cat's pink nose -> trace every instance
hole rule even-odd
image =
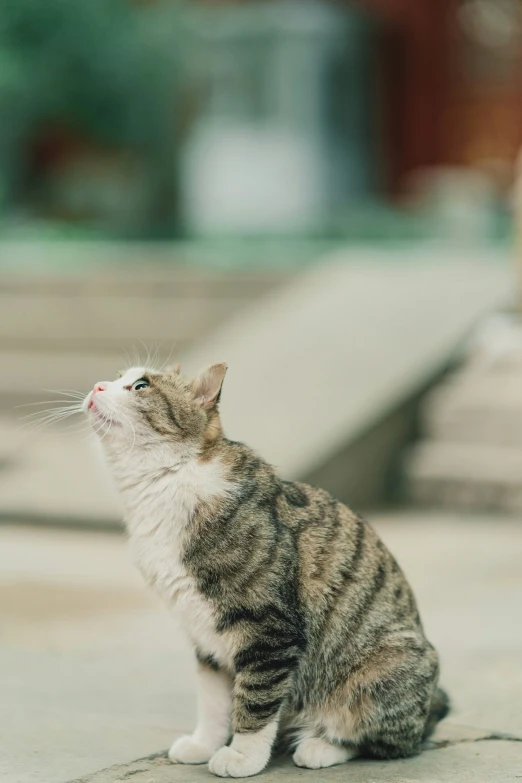
[[[93,395],[98,392],[103,391],[107,389],[107,383],[103,382],[99,382],[95,384],[93,391]]]

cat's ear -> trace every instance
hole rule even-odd
[[[175,365],[167,367],[166,372],[168,373],[175,374],[179,374],[180,372],[181,367],[181,363],[179,362],[175,364]]]
[[[200,374],[192,383],[192,389],[194,393],[196,401],[205,409],[209,409],[216,405],[219,400],[222,385],[228,366],[224,363],[218,363],[209,367]]]

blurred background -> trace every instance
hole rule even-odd
[[[352,0],[344,2],[189,2],[106,0],[20,1],[3,5],[0,30],[2,132],[0,151],[1,228],[4,239],[177,239],[277,237],[335,240],[383,240],[457,236],[493,239],[506,235],[505,216],[513,163],[521,139],[520,76],[521,9],[517,0]],[[235,264],[248,264],[248,253],[240,250]],[[223,244],[222,252],[230,264],[229,244]]]
[[[19,0],[0,4],[0,504],[0,667],[5,709],[0,724],[10,749],[3,770],[9,783],[60,782],[158,750],[193,721],[190,653],[126,560],[119,503],[82,416],[60,418],[61,407],[127,365],[180,361],[187,374],[217,360],[229,363],[221,410],[226,434],[255,446],[287,478],[319,483],[358,510],[372,510],[378,528],[415,582],[434,642],[442,646],[447,678],[462,694],[456,717],[470,725],[522,732],[512,701],[522,688],[519,666],[522,639],[513,637],[513,615],[521,605],[522,415],[522,178],[516,164],[522,141],[522,3],[518,0],[186,0]],[[486,664],[491,678],[475,687]],[[483,626],[494,628],[495,648]]]

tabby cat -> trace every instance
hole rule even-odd
[[[175,370],[129,369],[115,381],[96,384],[83,405],[100,437],[122,499],[132,555],[144,578],[172,608],[193,645],[197,662],[199,717],[195,733],[176,739],[169,752],[170,761],[181,764],[209,763],[209,770],[220,777],[254,776],[266,767],[276,740],[291,738],[295,765],[316,769],[342,763],[360,755],[386,760],[416,754],[448,708],[448,697],[438,686],[438,655],[424,635],[414,596],[400,568],[370,525],[325,491],[300,483],[281,480],[272,467],[247,447],[224,437],[217,408],[227,365],[215,364],[191,381]]]

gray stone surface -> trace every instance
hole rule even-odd
[[[522,777],[522,742],[514,741],[492,740],[487,739],[464,740],[457,744],[449,744],[441,748],[424,752],[421,756],[404,760],[383,762],[355,760],[348,764],[321,770],[298,770],[289,759],[275,759],[259,779],[266,783],[309,781],[321,783],[340,783],[348,780],[352,783],[470,783],[506,783]],[[78,780],[73,783],[115,783],[130,779],[135,783],[201,783],[215,780],[204,766],[192,767],[171,765],[165,756],[143,759],[129,765],[118,766]]]
[[[0,779],[9,783],[59,783],[88,771],[141,756],[168,745],[173,735],[192,723],[194,713],[191,656],[184,640],[180,638],[164,607],[144,588],[141,578],[128,559],[124,539],[119,535],[4,527],[0,527],[0,733],[2,749],[0,756]]]
[[[128,559],[123,537],[115,534],[44,530],[0,526],[0,735],[2,739],[0,778],[7,783],[60,783],[79,778],[98,783],[128,780],[140,783],[211,780],[206,768],[171,767],[164,758],[128,763],[167,748],[175,735],[191,728],[195,717],[191,652],[162,605],[148,593]],[[385,781],[434,783],[438,781],[508,781],[522,774],[522,743],[514,739],[490,739],[505,735],[522,738],[522,568],[522,526],[519,521],[497,517],[469,517],[411,512],[377,515],[374,524],[397,557],[415,588],[428,635],[442,653],[442,681],[453,699],[453,715],[440,726],[438,740],[444,745],[424,753],[418,758],[385,764],[358,761],[321,773],[295,770],[291,765],[275,762],[262,779]],[[99,775],[94,772],[112,765],[120,765]]]

